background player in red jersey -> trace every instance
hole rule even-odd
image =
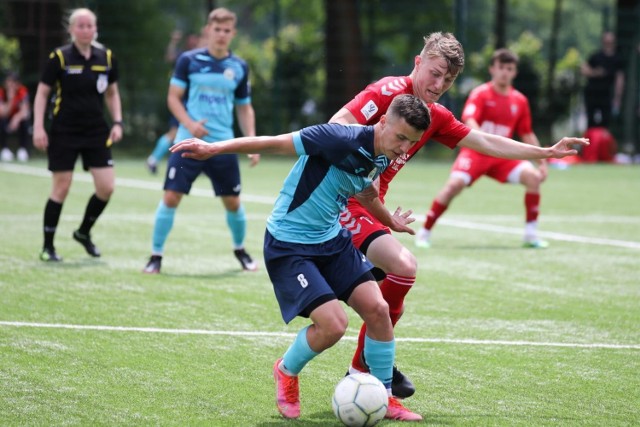
[[[502,159],[480,153],[471,148],[462,147],[453,165],[449,179],[433,201],[423,226],[418,232],[416,238],[416,246],[429,248],[431,230],[437,220],[445,211],[453,200],[466,186],[470,186],[484,174],[502,183],[520,183],[526,187],[524,201],[526,212],[526,222],[524,236],[524,246],[531,248],[544,248],[548,246],[547,242],[539,239],[537,233],[537,223],[540,200],[540,187],[547,175],[547,165],[544,159],[538,160],[538,170],[529,161]],[[531,126],[531,115],[528,101],[524,95],[513,87],[512,83],[517,74],[518,56],[507,49],[498,49],[492,55],[489,70],[492,80],[475,88],[470,94],[463,110],[462,121],[471,128],[510,138],[516,132],[524,143],[536,146],[541,146]]]
[[[391,320],[394,326],[402,314],[404,298],[415,282],[417,267],[416,257],[394,237],[384,223],[391,223],[391,213],[383,206],[384,198],[390,182],[399,171],[428,140],[432,139],[451,148],[457,146],[468,147],[493,156],[516,159],[560,158],[577,153],[571,146],[587,144],[586,140],[579,138],[564,138],[552,147],[543,148],[517,142],[508,138],[469,128],[455,118],[451,112],[436,102],[449,89],[464,66],[464,53],[461,45],[453,34],[437,32],[425,37],[425,44],[420,54],[414,58],[414,68],[409,76],[385,77],[365,88],[331,118],[330,122],[370,124],[376,123],[386,111],[394,97],[404,94],[414,94],[427,103],[431,114],[431,124],[418,143],[406,153],[394,160],[379,177],[379,198],[367,203],[363,198],[351,198],[341,220],[342,225],[351,231],[354,243],[378,269],[381,291],[389,306]],[[398,369],[394,368],[392,391],[395,396],[404,398],[412,395],[415,390],[412,384]],[[357,348],[349,371],[368,371],[367,366],[362,354],[366,329],[363,325],[360,332]],[[389,221],[379,221],[376,217],[382,218],[386,215]],[[413,230],[407,227],[407,232],[413,235]]]

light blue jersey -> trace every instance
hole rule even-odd
[[[196,121],[207,120],[204,124],[208,132],[202,139],[208,142],[215,142],[233,138],[234,105],[251,104],[251,94],[248,76],[249,72],[246,62],[240,58],[230,53],[226,58],[218,59],[210,55],[206,47],[185,52],[179,57],[170,84],[185,89],[185,107],[191,118]],[[176,137],[176,141],[193,137],[184,125],[180,124]]]
[[[277,239],[284,242],[315,244],[325,242],[337,236],[341,228],[338,219],[340,213],[345,209],[347,200],[367,187],[387,167],[389,160],[384,155],[374,156],[374,130],[372,126],[329,124],[323,124],[305,128],[292,134],[296,151],[300,158],[287,177],[273,210],[267,221],[267,230]]]

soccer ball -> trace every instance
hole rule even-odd
[[[338,419],[344,424],[348,426],[372,426],[376,424],[385,416],[388,405],[388,396],[387,391],[383,384],[374,376],[366,373],[357,373],[344,377],[337,385],[332,400],[332,404],[333,410]]]

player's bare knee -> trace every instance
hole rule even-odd
[[[99,188],[96,189],[96,196],[101,200],[106,201],[110,199],[113,194],[115,190],[115,186],[113,185],[111,186],[103,186]]]
[[[381,299],[372,304],[369,308],[364,316],[364,320],[368,328],[372,328],[376,329],[380,327],[385,324],[389,318],[389,307],[386,301]]]
[[[402,276],[411,277],[415,277],[417,270],[417,260],[415,256],[407,248],[403,248],[397,256],[395,261],[391,265],[393,266],[386,273],[394,274]]]
[[[323,340],[331,345],[336,343],[343,337],[346,332],[348,324],[348,320],[346,316],[343,318],[334,318],[327,322],[324,322],[322,326],[318,328],[318,332],[323,336]]]

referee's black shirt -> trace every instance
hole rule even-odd
[[[52,86],[53,98],[52,112],[53,116],[51,131],[65,133],[77,133],[90,132],[107,126],[104,116],[104,94],[108,85],[118,81],[117,64],[109,49],[92,45],[90,59],[86,59],[80,53],[75,45],[72,43],[56,49],[50,54],[40,82]]]

